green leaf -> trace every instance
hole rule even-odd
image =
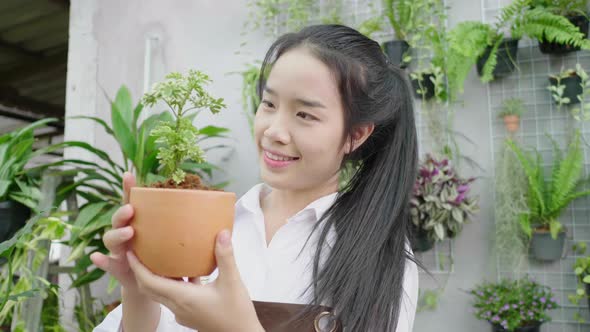
[[[583,282],[587,284],[590,284],[590,275],[588,275],[583,278]]]
[[[561,232],[562,228],[562,224],[559,222],[555,220],[551,220],[549,224],[550,228],[551,236],[553,239],[557,239],[558,234]]]
[[[70,242],[75,241],[87,225],[99,215],[107,204],[106,202],[102,202],[98,203],[94,203],[88,204],[81,209],[79,214],[74,223]]]
[[[87,116],[72,116],[70,117],[66,117],[66,119],[86,119],[95,121],[97,123],[102,126],[105,131],[110,135],[114,137],[114,133],[111,127],[102,119],[97,117]]]
[[[72,284],[70,288],[77,288],[87,284],[89,284],[101,278],[105,273],[106,272],[102,270],[97,268],[91,271],[84,274],[83,274],[72,282]]]
[[[211,137],[218,137],[221,135],[220,134],[229,132],[229,129],[222,127],[211,126],[207,126],[199,130],[199,134]]]
[[[130,93],[127,87],[123,85],[124,86],[120,87],[115,98],[113,112],[118,112],[121,116],[123,122],[127,128],[132,128],[133,120],[135,111],[133,109],[132,101]]]
[[[136,139],[133,134],[132,130],[130,126],[131,122],[131,119],[126,119],[123,111],[119,110],[117,105],[113,103],[112,107],[113,109],[111,114],[113,126],[115,137],[121,148],[124,154],[126,159],[132,160],[132,161],[136,159]],[[125,122],[129,120],[129,124]]]

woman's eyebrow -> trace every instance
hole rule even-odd
[[[297,98],[296,97],[295,102],[301,105],[306,107],[319,108],[326,108],[326,106],[320,102],[319,101],[309,100],[301,98]],[[278,94],[276,91],[271,88],[265,85],[264,90],[265,92],[276,97]]]

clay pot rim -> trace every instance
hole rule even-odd
[[[235,195],[235,193],[231,192],[224,191],[208,190],[196,189],[174,188],[162,188],[140,187],[133,187],[132,186],[131,191],[150,191],[157,192],[155,191],[163,192],[186,192],[195,193],[197,192],[206,193],[210,195]]]

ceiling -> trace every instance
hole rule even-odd
[[[49,139],[63,135],[63,118],[65,114],[65,98],[68,42],[69,0],[0,0],[0,134],[13,130],[41,118],[54,117],[62,118],[62,122],[35,132],[40,139]]]

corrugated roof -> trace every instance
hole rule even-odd
[[[0,133],[21,123],[51,116],[63,117],[65,113],[65,102],[68,38],[69,12],[69,0],[1,0],[0,6]],[[63,131],[63,126],[58,131]]]

